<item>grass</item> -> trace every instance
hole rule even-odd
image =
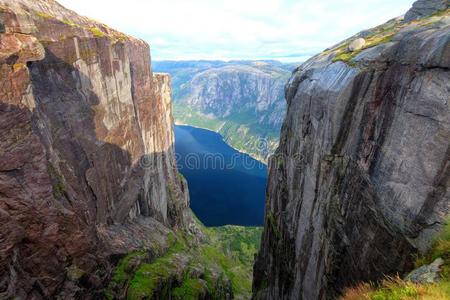
[[[440,282],[435,284],[417,284],[405,281],[399,278],[391,278],[383,281],[380,288],[369,284],[361,285],[355,288],[349,289],[341,299],[342,300],[419,300],[441,300],[450,299],[450,283],[447,281]]]
[[[173,183],[169,183],[166,188],[167,188],[167,195],[169,196],[169,200],[172,202],[175,202],[177,198],[176,188],[174,184]]]
[[[128,255],[123,259],[121,260],[119,264],[116,268],[113,276],[112,281],[116,283],[124,283],[129,277],[130,266],[131,262],[137,258],[143,258],[148,255],[144,252],[140,251],[141,252],[134,252]]]
[[[271,231],[277,239],[281,239],[281,234],[278,229],[276,219],[274,213],[271,211],[269,211],[267,215],[267,223]]]
[[[444,260],[444,264],[441,271],[441,276],[443,280],[450,281],[450,219],[449,219],[433,243],[431,250],[427,252],[424,256],[420,257],[416,260],[416,267],[430,264],[438,258],[442,258]]]
[[[36,14],[40,17],[44,19],[54,19],[55,17],[46,13],[42,12],[37,12]]]
[[[205,294],[205,290],[208,288],[204,280],[198,279],[186,279],[181,286],[174,289],[173,291],[172,298],[175,300],[196,300],[201,298],[201,296]]]
[[[101,31],[101,30],[96,27],[93,27],[89,28],[89,31],[96,37],[100,38],[105,36],[105,33]]]
[[[60,20],[61,22],[69,26],[74,27],[81,27],[81,26],[69,20],[63,19],[65,20]]]
[[[64,196],[66,192],[65,190],[64,179],[62,176],[53,165],[49,163],[48,166],[48,173],[52,181],[53,193],[52,191],[53,195],[56,199],[59,199]]]
[[[393,32],[389,31],[386,33],[375,34],[365,39],[366,43],[362,49],[352,52],[347,50],[348,44],[347,44],[339,50],[338,49],[337,55],[333,58],[333,62],[341,61],[346,63],[352,66],[355,65],[352,61],[356,56],[364,50],[383,44],[390,42],[394,36]]]
[[[16,71],[25,67],[27,65],[23,63],[17,63],[13,65],[14,72],[15,71]]]
[[[205,274],[203,279],[199,278],[190,278],[190,274],[193,267],[202,266],[208,269],[214,267],[215,264],[219,264],[223,269],[227,276],[233,274],[228,272],[228,267],[230,263],[225,256],[212,246],[203,245],[198,248],[190,249],[182,238],[178,237],[176,241],[167,254],[149,263],[141,265],[134,275],[127,293],[127,299],[142,299],[167,298],[171,297],[174,299],[198,299],[198,296],[203,294],[216,295],[221,293],[217,289],[218,284],[212,277]],[[184,277],[179,279],[179,268],[182,266],[178,260],[178,254],[189,256],[189,264],[184,271]]]
[[[416,267],[431,264],[435,259],[440,258],[444,259],[444,264],[441,268],[441,279],[439,282],[430,284],[418,284],[406,281],[399,278],[387,278],[378,285],[365,283],[353,288],[347,289],[340,300],[413,300],[419,299],[424,300],[439,300],[450,299],[450,223],[448,220],[440,233],[436,238],[430,250],[424,255],[416,259]]]
[[[359,51],[355,51],[353,52],[342,52],[342,53],[338,55],[333,58],[333,62],[342,61],[348,63],[359,53],[361,52]]]
[[[423,19],[413,21],[409,23],[403,23],[399,20],[387,23],[372,29],[373,34],[365,38],[366,43],[362,49],[357,51],[351,52],[347,50],[348,45],[352,42],[348,40],[334,49],[330,51],[326,51],[326,53],[334,52],[335,55],[332,61],[334,62],[341,61],[346,63],[353,67],[355,63],[351,61],[362,51],[366,49],[390,42],[397,33],[403,28],[409,25],[414,24],[421,27],[429,26],[440,21],[446,15],[450,14],[450,10],[448,9],[436,13],[430,16]]]
[[[258,250],[259,250],[262,230],[262,227],[221,226],[223,227],[215,227],[207,228],[206,231],[211,241],[209,245],[205,245],[201,249],[200,255],[208,265],[214,262],[219,264],[226,276],[230,279],[235,297],[238,299],[248,299],[251,297],[252,279],[254,257]]]
[[[114,271],[112,279],[105,294],[108,299],[112,299],[119,293],[126,291],[126,299],[149,299],[162,298],[183,299],[195,299],[206,296],[210,299],[225,299],[226,283],[230,281],[235,299],[247,299],[251,298],[252,274],[252,269],[254,257],[259,248],[262,228],[254,227],[226,226],[222,227],[207,228],[200,224],[200,228],[206,233],[207,241],[199,244],[190,244],[189,234],[180,232],[168,235],[167,240],[171,246],[168,251],[162,256],[150,261],[146,252],[136,252],[128,255],[121,260]]]
[[[171,235],[167,238],[172,245],[165,255],[156,259],[150,263],[141,264],[134,274],[133,278],[131,279],[127,295],[127,299],[143,299],[152,298],[156,292],[161,292],[163,296],[170,292],[164,288],[168,288],[171,286],[165,287],[165,284],[170,281],[172,277],[176,276],[176,269],[178,265],[176,254],[184,252],[187,249],[183,239],[175,237],[174,235]]]
[[[172,275],[172,268],[175,268],[175,265],[170,256],[164,257],[158,259],[154,262],[150,264],[143,264],[135,273],[130,285],[127,295],[127,299],[143,299],[152,298],[159,287],[169,280]],[[165,294],[164,290],[161,294]]]
[[[135,265],[136,260],[144,260],[148,259],[148,254],[144,251],[139,251],[137,252],[133,252],[129,254],[122,259],[114,270],[113,275],[109,284],[105,292],[105,297],[108,299],[114,299],[115,291],[124,289],[128,283],[131,279],[135,270],[133,269],[133,265]]]
[[[35,14],[41,18],[49,20],[50,19],[60,22],[71,27],[76,28],[87,30],[92,33],[93,37],[99,38],[107,36],[107,34],[97,27],[89,27],[78,24],[68,19],[59,19],[54,16],[47,14],[43,12],[38,12]],[[128,36],[123,33],[115,31],[112,31],[111,38],[112,36],[113,42],[123,42],[127,40]],[[61,35],[60,40],[64,40],[66,37]]]
[[[221,247],[225,252],[230,254],[237,259],[239,259],[241,263],[252,266],[254,261],[254,256],[257,252],[260,246],[262,230],[262,227],[251,227],[229,226],[225,226],[221,227],[217,227],[208,229],[216,236],[220,243]]]

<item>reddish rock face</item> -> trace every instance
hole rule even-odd
[[[147,218],[167,227],[187,228],[190,218],[185,183],[179,179],[174,160],[172,122],[169,79],[167,75],[153,75],[150,68],[149,48],[147,44],[69,11],[53,1],[0,0],[0,298],[18,297],[22,298],[93,297],[108,278],[110,269],[108,257],[113,254],[122,254],[147,245],[141,237],[152,235],[152,226],[144,226],[138,231],[135,225]]]

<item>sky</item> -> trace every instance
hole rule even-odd
[[[411,6],[414,0],[119,0],[58,0],[61,4],[83,15],[99,21],[121,31],[147,41],[150,45],[153,60],[194,60],[273,59],[283,61],[303,61],[315,54],[363,30],[382,24],[390,19],[404,14]]]

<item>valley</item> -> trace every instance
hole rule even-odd
[[[183,174],[189,184],[190,206],[202,223],[208,226],[232,225],[255,226],[263,226],[265,188],[267,180],[267,167],[263,164],[247,155],[238,152],[225,143],[220,135],[214,132],[187,126],[176,125],[175,130],[175,149],[177,157],[177,163],[180,173]]]
[[[299,63],[284,64],[276,61],[186,61],[182,62],[168,61],[157,61],[153,63],[153,68],[158,71],[170,74],[172,78],[175,122],[180,125],[190,125],[215,131],[221,134],[230,146],[259,160],[266,163],[269,155],[273,153],[277,146],[282,122],[286,109],[284,94],[284,87],[293,70]]]

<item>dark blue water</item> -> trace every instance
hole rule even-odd
[[[240,153],[226,144],[220,135],[212,131],[186,126],[175,126],[177,163],[180,171],[188,181],[191,203],[191,207],[200,220],[207,226],[219,226],[229,224],[247,226],[263,226],[263,220],[265,196],[265,189],[267,178],[267,166],[245,154]]]

